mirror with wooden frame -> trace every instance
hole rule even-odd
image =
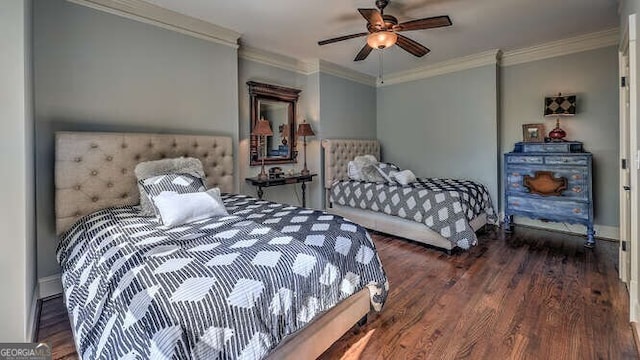
[[[251,108],[250,165],[261,165],[263,155],[265,164],[276,164],[295,163],[297,155],[296,147],[295,122],[297,101],[301,90],[257,82],[248,81]],[[261,136],[253,135],[257,122],[262,119],[268,121],[274,136]]]

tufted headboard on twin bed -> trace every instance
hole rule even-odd
[[[56,231],[58,235],[66,230],[81,217],[104,208],[115,206],[135,205],[139,203],[139,195],[134,168],[140,162],[165,158],[194,157],[201,160],[209,187],[220,187],[222,192],[234,192],[234,167],[232,137],[220,136],[129,133],[65,132],[57,132],[56,137],[55,174],[55,205]]]
[[[380,145],[378,140],[344,139],[325,139],[322,143],[324,150],[324,185],[326,189],[330,189],[334,180],[348,179],[348,163],[356,157],[368,154],[374,155],[380,161]]]

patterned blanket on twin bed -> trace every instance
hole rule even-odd
[[[379,183],[350,180],[338,181],[333,183],[330,192],[330,203],[346,206],[381,212],[424,224],[444,237],[450,240],[454,246],[466,249],[477,244],[477,238],[474,231],[469,222],[479,215],[486,214],[488,223],[495,223],[497,219],[487,189],[482,185],[472,181],[464,180],[429,178],[419,178],[416,182],[403,186],[396,183]]]
[[[172,228],[163,227],[153,218],[138,217],[135,207],[108,208],[83,218],[64,235],[58,249],[58,258],[63,270],[62,278],[68,310],[73,316],[76,345],[82,359],[135,359],[139,358],[170,359],[256,359],[263,358],[287,336],[309,324],[314,318],[364,287],[370,288],[372,307],[379,312],[387,296],[388,283],[373,243],[364,229],[340,217],[321,212],[259,200],[241,195],[228,195],[222,197],[230,214]]]

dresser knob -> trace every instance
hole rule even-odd
[[[571,177],[575,180],[577,180],[581,179],[581,176],[577,174],[576,174]]]
[[[577,208],[576,208],[572,210],[574,211],[573,212],[577,214],[581,213],[581,209]]]
[[[576,186],[572,188],[573,192],[578,193],[580,193],[582,190],[582,188],[578,186]]]
[[[521,175],[518,173],[513,173],[512,176],[513,176],[517,177]]]
[[[517,201],[515,201],[511,203],[513,204],[511,205],[515,206],[519,206],[521,204]]]
[[[520,185],[517,183],[513,183],[512,186],[514,188],[519,188]]]

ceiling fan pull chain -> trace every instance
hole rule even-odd
[[[383,84],[384,84],[383,73],[383,54],[384,50],[379,50],[379,75],[380,83]]]

